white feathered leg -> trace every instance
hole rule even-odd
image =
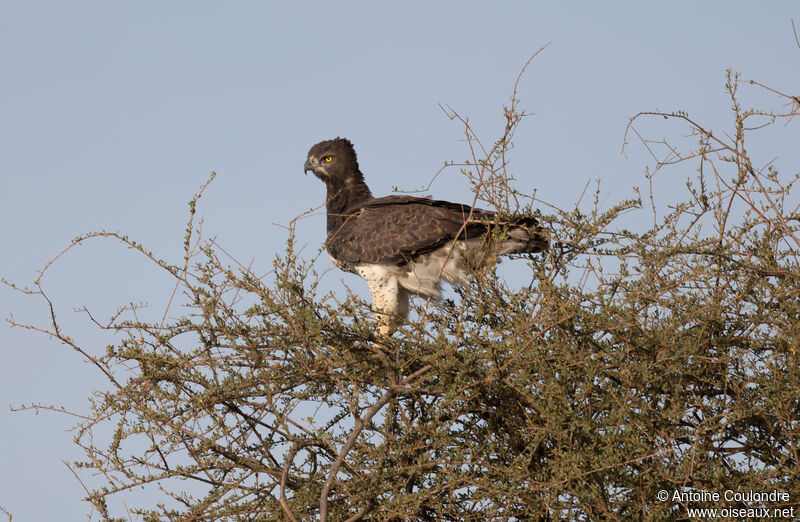
[[[401,287],[396,276],[385,271],[375,266],[362,266],[357,268],[359,274],[367,281],[372,299],[372,305],[378,324],[378,332],[383,335],[388,335],[391,329],[394,318],[398,316],[403,318],[407,317],[409,305],[409,296],[407,290]]]

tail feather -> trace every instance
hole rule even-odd
[[[542,228],[538,226],[538,222],[533,217],[524,217],[507,223],[509,227],[501,243],[499,251],[499,255],[534,253],[546,251],[549,247],[549,241]]]

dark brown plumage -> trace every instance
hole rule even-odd
[[[437,298],[441,289],[440,280],[444,279],[453,284],[461,283],[469,273],[464,258],[481,246],[485,247],[487,234],[495,227],[500,226],[506,231],[497,248],[498,255],[541,252],[548,248],[548,241],[533,217],[501,219],[493,212],[456,203],[406,196],[373,197],[359,168],[356,153],[348,139],[338,138],[318,143],[311,148],[304,166],[305,171],[313,171],[327,186],[327,251],[336,265],[345,270],[359,274],[367,280],[373,299],[373,305],[379,312],[382,333],[389,332],[389,314],[407,314],[408,293]]]

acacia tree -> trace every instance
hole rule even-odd
[[[416,303],[416,315],[388,337],[379,337],[368,305],[350,291],[343,297],[321,292],[315,261],[297,254],[292,226],[271,273],[263,278],[221,256],[214,242],[204,239],[193,221],[200,192],[192,201],[181,262],[161,261],[128,237],[106,232],[78,237],[71,246],[101,237],[135,248],[172,277],[188,308],[181,316],[151,323],[137,319],[136,307],[125,307],[100,327],[120,335],[106,351],[79,345],[61,328],[40,277],[26,293],[40,297],[51,313],[50,325],[21,325],[44,332],[80,353],[107,377],[108,388],[96,393],[85,420],[74,428],[86,458],[72,464],[77,474],[100,474],[104,483],[86,493],[104,520],[114,518],[113,500],[142,485],[154,494],[130,511],[147,520],[429,520],[660,519],[686,516],[685,508],[723,505],[712,500],[659,501],[658,491],[783,491],[791,498],[770,506],[790,508],[800,503],[800,244],[794,179],[785,180],[770,164],[761,169],[744,147],[751,128],[793,119],[800,109],[800,99],[771,90],[789,105],[782,113],[741,108],[739,101],[740,76],[729,72],[726,85],[732,104],[732,129],[726,133],[705,128],[685,113],[642,113],[631,119],[627,135],[639,136],[657,160],[646,179],[663,169],[698,168],[689,178],[684,199],[672,202],[664,217],[635,197],[608,208],[580,201],[566,211],[516,190],[507,160],[515,130],[524,117],[514,88],[501,137],[490,144],[480,140],[467,120],[448,107],[445,112],[464,126],[471,159],[460,165],[479,202],[509,214],[543,207],[541,220],[553,240],[550,254],[528,258],[529,286],[511,289],[491,267],[482,269],[450,300]],[[664,158],[637,125],[652,116],[680,121],[698,143],[689,153],[663,141]],[[651,216],[634,228],[621,225],[632,211]],[[746,501],[724,505],[754,506]]]

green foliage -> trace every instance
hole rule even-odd
[[[313,261],[299,257],[291,234],[267,281],[244,269],[230,269],[219,259],[213,243],[199,240],[191,220],[187,231],[183,266],[171,266],[134,246],[173,276],[188,300],[186,313],[177,319],[147,324],[124,310],[107,327],[122,334],[104,355],[92,356],[53,325],[42,329],[89,357],[109,377],[109,389],[96,393],[88,419],[75,429],[87,459],[74,467],[105,476],[105,485],[88,496],[105,518],[112,518],[106,503],[141,485],[167,498],[130,509],[146,520],[407,520],[662,519],[685,516],[686,504],[657,501],[658,491],[783,491],[790,494],[789,508],[800,503],[800,281],[798,223],[791,187],[773,168],[757,170],[745,150],[746,119],[793,116],[741,110],[735,93],[740,79],[730,74],[728,88],[734,103],[734,132],[725,140],[692,121],[686,113],[657,114],[683,122],[699,141],[698,150],[679,159],[700,165],[683,201],[675,201],[661,218],[653,205],[652,225],[622,226],[631,215],[648,215],[636,198],[602,210],[598,196],[587,211],[579,202],[568,212],[549,206],[541,219],[553,238],[552,252],[528,259],[529,288],[508,288],[491,267],[479,274],[450,301],[417,303],[418,318],[400,326],[390,338],[378,338],[368,306],[354,296],[321,295]],[[462,165],[479,198],[509,213],[541,204],[514,189],[505,158],[522,115],[514,91],[503,136],[487,148],[462,118],[474,158]],[[649,177],[675,160],[659,161]],[[115,427],[111,438],[99,436],[109,425]],[[689,507],[715,506],[714,502],[693,502]]]

